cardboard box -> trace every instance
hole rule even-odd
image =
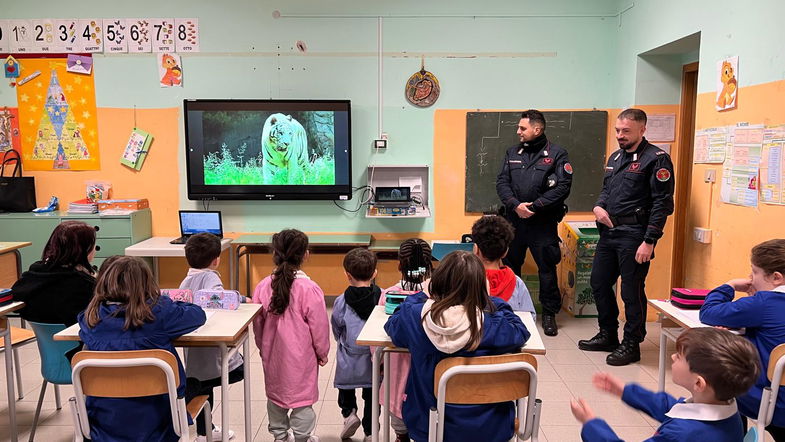
[[[558,275],[559,287],[562,297],[562,305],[564,310],[576,317],[597,317],[596,305],[591,291],[590,280],[594,255],[599,237],[599,233],[594,221],[571,221],[559,223],[559,234],[562,240],[561,246],[562,250],[562,259],[558,267]]]
[[[149,208],[149,203],[147,199],[114,199],[110,200],[98,200],[98,207],[99,211],[102,211],[110,209],[121,209],[138,210],[142,209]]]

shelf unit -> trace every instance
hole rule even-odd
[[[367,168],[368,185],[373,189],[377,187],[388,187],[405,186],[413,182],[417,182],[420,184],[411,189],[411,197],[421,200],[421,204],[413,204],[416,208],[416,213],[412,215],[383,215],[372,213],[373,204],[371,203],[366,210],[366,217],[371,218],[400,219],[427,218],[431,216],[431,211],[429,205],[429,181],[430,167],[426,165],[372,165]]]

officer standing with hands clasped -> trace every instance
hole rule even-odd
[[[515,228],[515,235],[504,261],[519,278],[528,247],[538,268],[540,287],[540,302],[543,308],[542,325],[544,333],[549,336],[555,336],[558,332],[555,316],[561,308],[561,297],[557,282],[556,266],[561,259],[557,225],[567,211],[564,202],[570,193],[573,170],[565,149],[550,142],[545,135],[546,122],[542,113],[536,110],[529,110],[522,113],[517,132],[521,143],[507,150],[501,170],[497,177],[496,190],[505,210],[505,216]]]
[[[648,142],[644,137],[647,119],[646,114],[640,109],[626,109],[619,114],[615,126],[616,136],[620,149],[611,154],[606,167],[602,191],[594,208],[600,235],[594,258],[590,282],[598,311],[599,333],[590,339],[578,341],[580,350],[612,352],[605,358],[608,365],[621,366],[640,361],[640,345],[646,334],[645,326],[647,306],[647,298],[644,290],[646,278],[657,240],[662,237],[666,219],[674,210],[673,194],[674,190],[673,166],[669,154]],[[618,339],[619,311],[613,286],[621,275],[621,294],[626,316],[622,343]]]

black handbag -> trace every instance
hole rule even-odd
[[[22,177],[21,166],[21,158],[16,150],[10,150],[5,152],[0,169],[0,211],[11,212],[28,212],[36,208],[36,198],[34,177]],[[5,166],[15,161],[16,163],[10,176],[5,177]]]

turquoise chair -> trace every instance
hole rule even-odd
[[[58,385],[72,385],[71,364],[65,354],[79,345],[75,341],[54,341],[53,336],[67,327],[63,324],[51,324],[28,321],[36,335],[41,362],[41,372],[43,380],[29,440],[30,442],[34,440],[35,432],[48,382],[54,384],[56,406],[57,410],[62,409]]]

